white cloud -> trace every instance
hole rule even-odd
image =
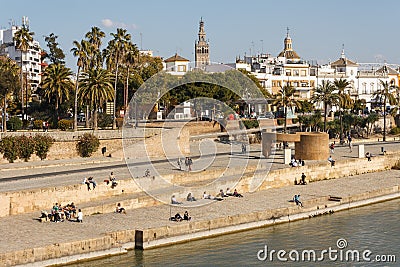
[[[119,28],[132,29],[136,29],[137,27],[137,25],[135,24],[127,24],[123,22],[113,21],[112,20],[107,18],[108,19],[102,19],[101,21],[102,25],[108,28],[114,27]]]

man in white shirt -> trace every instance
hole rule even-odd
[[[80,208],[78,211],[77,220],[77,222],[81,222],[82,224],[83,220],[83,214]]]

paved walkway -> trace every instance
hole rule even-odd
[[[130,229],[143,229],[175,224],[177,223],[168,221],[169,216],[178,212],[182,213],[187,209],[194,220],[203,220],[238,214],[244,214],[252,212],[291,206],[295,204],[288,202],[295,194],[300,194],[303,201],[328,195],[343,196],[361,193],[377,189],[392,187],[400,184],[400,171],[393,170],[384,172],[367,174],[311,183],[305,186],[291,186],[244,194],[244,198],[229,197],[223,201],[211,201],[210,205],[190,208],[163,205],[132,210],[128,210],[126,215],[113,213],[85,216],[82,224],[73,222],[51,223],[39,223],[36,219],[40,213],[26,214],[0,218],[0,229],[3,229],[0,239],[0,252],[5,252],[59,243],[103,236],[107,232]]]

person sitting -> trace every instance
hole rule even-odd
[[[91,183],[92,185],[93,183],[93,191],[97,185],[97,184],[93,178],[94,177],[90,177],[88,178],[89,184],[89,188]]]
[[[298,163],[295,159],[292,163],[292,167],[298,167]]]
[[[331,164],[331,167],[335,166],[335,160],[333,160],[333,157],[332,159],[331,154],[328,159],[328,160]]]
[[[175,195],[172,195],[171,200],[171,204],[182,204],[182,202],[178,202],[176,198],[175,199]]]
[[[50,216],[49,216],[48,212],[44,211],[41,211],[41,216],[39,217],[39,221],[41,222],[46,221],[46,222],[48,221]]]
[[[236,189],[234,189],[233,196],[236,197],[242,197],[244,196],[237,192],[237,189]]]
[[[203,199],[211,199],[211,195],[207,194],[205,190],[203,194]]]
[[[91,190],[90,185],[90,181],[85,177],[83,181],[84,182],[82,183],[87,185],[88,192],[89,191]]]
[[[298,205],[301,207],[303,207],[303,205],[301,201],[300,200],[300,195],[295,195],[293,199],[297,206]]]
[[[226,196],[233,196],[233,194],[230,190],[230,188],[227,188],[226,192]]]
[[[179,222],[183,220],[181,219],[183,219],[179,213],[177,213],[177,215],[176,213],[174,217],[176,222],[177,220]]]
[[[116,207],[116,213],[122,213],[126,214],[126,212],[125,208],[121,207],[121,205],[119,202]]]
[[[189,192],[186,199],[188,201],[196,201],[195,197],[193,196],[191,196],[193,195]]]
[[[188,211],[185,211],[184,213],[183,220],[185,220],[190,221],[191,219],[191,218],[188,213]]]
[[[372,154],[369,152],[367,152],[365,156],[368,160],[369,161],[371,161]]]
[[[223,199],[225,195],[222,189],[221,189],[219,193],[214,197],[214,200],[218,200],[219,201],[223,200]]]
[[[118,184],[116,180],[117,180],[114,175],[112,171],[109,177],[109,181],[111,182],[111,187],[112,189],[116,187]]]

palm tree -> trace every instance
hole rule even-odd
[[[373,99],[374,97],[383,107],[384,128],[383,131],[383,141],[386,141],[386,103],[388,103],[391,105],[395,105],[397,104],[397,100],[395,94],[395,92],[399,89],[398,86],[396,86],[392,84],[387,81],[380,80],[380,82],[382,89],[377,90],[373,95]]]
[[[102,39],[106,36],[104,32],[99,28],[95,26],[90,29],[92,30],[85,34],[85,36],[88,40],[88,42],[92,45],[89,47],[87,47],[87,49],[89,60],[89,67],[92,68],[102,67],[103,62],[102,60],[102,56],[100,50],[101,45],[102,43]]]
[[[82,73],[80,80],[80,89],[79,91],[80,99],[89,99],[90,102],[93,109],[93,126],[94,130],[98,129],[97,123],[98,111],[99,108],[104,105],[107,100],[112,100],[114,97],[114,93],[112,83],[112,76],[110,72],[106,70],[99,68],[93,68],[95,69],[90,69],[86,72]]]
[[[24,117],[24,95],[23,76],[23,57],[22,59],[23,53],[26,53],[29,47],[31,42],[33,41],[33,37],[34,33],[29,31],[29,30],[24,24],[19,30],[15,32],[13,39],[15,43],[16,50],[20,50],[21,54],[20,55],[20,71],[21,89],[22,117]]]
[[[7,57],[0,57],[0,98],[3,98],[3,109],[2,118],[3,132],[7,131],[6,119],[7,109],[7,100],[10,94],[17,91],[19,84],[19,73],[20,71],[18,65],[14,61]]]
[[[339,95],[333,91],[337,90],[336,89],[334,85],[329,81],[322,80],[322,85],[319,85],[315,91],[313,97],[312,95],[312,100],[314,103],[318,103],[322,102],[324,106],[324,133],[326,130],[326,125],[328,106],[331,105],[331,106],[337,104],[339,100]]]
[[[129,84],[130,70],[137,64],[139,52],[135,44],[130,43],[127,47],[127,50],[124,56],[123,61],[126,71],[126,86],[124,92],[124,105],[125,113],[126,115],[126,110],[128,106],[129,94]]]
[[[126,29],[117,28],[117,33],[110,33],[113,39],[109,41],[107,49],[106,48],[105,53],[108,58],[107,60],[109,70],[114,69],[115,73],[114,88],[114,99],[113,120],[113,129],[116,129],[116,92],[117,88],[118,72],[119,64],[125,53],[127,49],[131,44],[131,35],[127,33]]]
[[[273,100],[273,105],[276,105],[279,109],[279,107],[283,107],[284,109],[284,131],[286,134],[287,126],[287,109],[288,107],[292,108],[293,106],[300,107],[300,102],[294,98],[294,94],[296,90],[293,86],[287,84],[280,89],[278,94],[275,97],[274,102]]]
[[[350,96],[351,95],[345,94],[345,90],[350,84],[350,82],[349,82],[345,79],[340,78],[339,80],[335,79],[334,81],[334,85],[338,91],[339,99],[339,110],[340,130],[340,137],[342,140],[343,132],[343,113],[342,113],[344,108],[348,108],[352,103],[352,100]]]
[[[60,63],[55,63],[57,64],[52,64],[47,67],[43,75],[42,87],[44,90],[44,94],[50,101],[54,96],[55,100],[55,105],[56,115],[58,115],[58,109],[59,105],[63,102],[64,96],[68,101],[69,97],[69,91],[73,90],[74,86],[70,78],[73,74],[71,70],[64,65]]]
[[[74,46],[71,50],[73,56],[77,57],[77,64],[78,68],[76,78],[75,89],[74,110],[74,131],[77,131],[77,124],[78,102],[78,97],[79,83],[80,71],[83,67],[84,72],[87,68],[87,48],[89,44],[87,41],[83,40],[79,43],[78,41],[73,41]]]

